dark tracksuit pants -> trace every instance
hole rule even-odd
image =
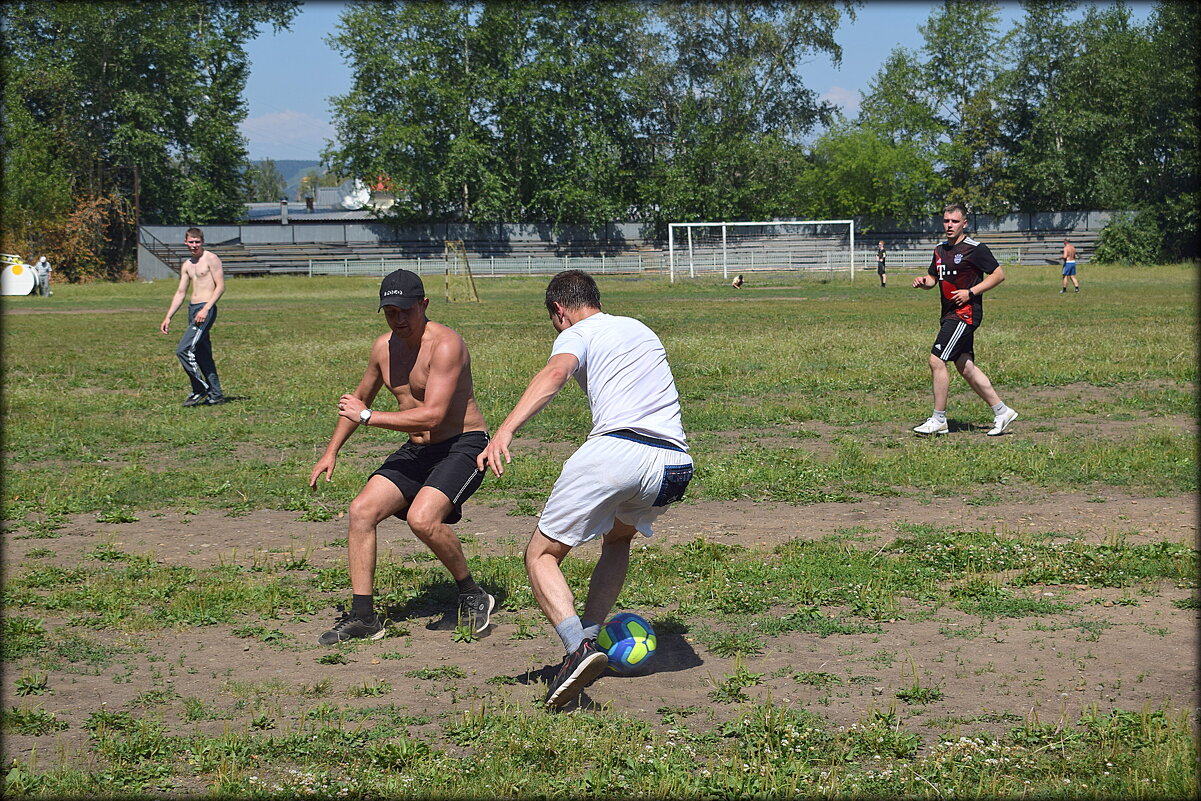
[[[195,322],[195,316],[204,304],[194,303],[188,306],[189,326],[184,332],[177,347],[176,354],[190,380],[193,394],[221,397],[222,393],[213,358],[209,332],[215,321],[217,314],[216,306],[210,309],[205,321],[198,326]]]

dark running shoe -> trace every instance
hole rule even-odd
[[[425,629],[433,631],[452,631],[460,627],[469,627],[473,634],[481,633],[489,626],[491,613],[495,606],[495,599],[489,594],[481,590],[478,594],[459,594],[457,607],[446,612],[441,619],[427,625]]]
[[[585,639],[574,653],[567,655],[549,688],[545,703],[552,708],[560,708],[575,698],[604,671],[608,663],[607,654],[598,650],[595,640]]]
[[[205,394],[197,393],[190,393],[185,399],[182,405],[185,407],[193,407],[207,401],[207,397]]]
[[[473,633],[482,633],[490,624],[490,614],[495,605],[495,598],[486,592],[482,591],[475,594],[460,594],[459,599],[458,617],[460,626],[469,626]]]
[[[204,402],[209,405],[217,405],[225,402],[225,397],[222,395],[217,395],[211,394],[205,397]]]
[[[385,636],[385,629],[378,615],[374,615],[368,620],[359,619],[346,612],[335,624],[332,629],[319,636],[319,644],[326,645],[331,645],[354,639],[364,639],[377,640]]]

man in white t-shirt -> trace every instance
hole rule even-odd
[[[489,467],[499,477],[511,459],[509,445],[519,428],[543,409],[574,375],[588,400],[594,424],[586,442],[566,461],[524,554],[534,597],[562,640],[567,654],[548,690],[546,705],[557,708],[567,704],[604,671],[608,660],[595,641],[625,582],[632,540],[638,532],[651,537],[653,522],[669,505],[681,498],[694,470],[681,422],[679,398],[663,346],[653,331],[637,320],[603,313],[596,283],[586,272],[573,270],[557,273],[546,289],[546,304],[553,327],[559,332],[546,366],[537,374],[477,460],[480,470]],[[591,577],[582,617],[575,612],[574,598],[559,565],[573,547],[603,536],[600,556]]]

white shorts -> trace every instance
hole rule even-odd
[[[685,452],[603,434],[588,440],[567,460],[540,517],[538,528],[548,538],[572,547],[602,536],[612,530],[615,520],[631,525],[644,535],[650,538],[654,521],[671,503],[680,500],[692,475],[693,459]]]

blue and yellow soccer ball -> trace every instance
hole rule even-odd
[[[609,669],[621,675],[631,675],[644,672],[648,669],[654,657],[657,643],[655,633],[649,622],[636,614],[628,613],[619,613],[602,627],[598,637],[598,646],[607,654]]]

